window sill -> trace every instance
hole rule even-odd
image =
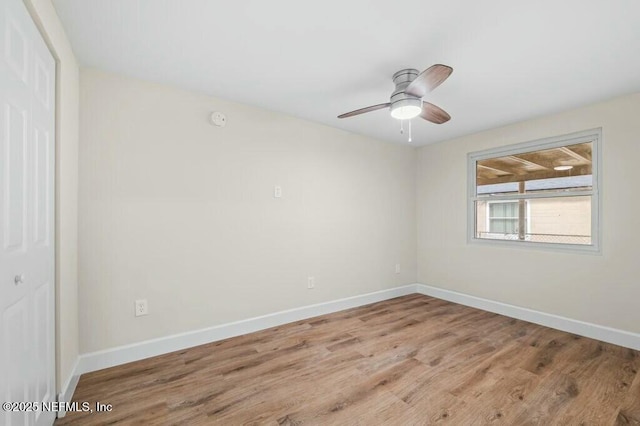
[[[501,240],[473,238],[468,238],[467,245],[503,248],[532,249],[546,251],[593,255],[602,255],[602,248],[593,244],[589,245],[575,244],[555,244],[525,241]]]

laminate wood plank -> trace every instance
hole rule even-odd
[[[352,411],[367,413],[372,403],[378,405],[385,405],[390,401],[399,400],[396,396],[387,391],[388,386],[406,376],[411,375],[414,369],[420,367],[421,363],[413,359],[406,359],[368,376],[362,376],[361,380],[351,381],[343,387],[339,388],[337,393],[327,395],[311,410],[287,413],[288,418],[294,422],[306,423],[311,422],[322,424],[341,424],[340,419],[346,417],[353,418]],[[346,413],[347,409],[351,413]]]
[[[356,349],[367,357],[372,357],[381,353],[386,353],[390,356],[393,350],[397,349],[409,351],[425,351],[438,345],[442,345],[448,339],[452,341],[458,337],[450,332],[444,332],[436,328],[430,327],[423,323],[416,328],[409,327],[394,333],[389,333],[383,336],[378,336],[366,337],[356,331],[351,332],[360,337],[360,343]]]
[[[575,378],[561,373],[557,373],[549,375],[540,381],[538,386],[532,391],[525,405],[524,409],[520,410],[514,421],[514,424],[529,425],[554,424],[560,416],[562,416],[567,408],[574,402],[580,391],[576,382]]]
[[[486,359],[474,363],[474,365],[466,371],[458,373],[447,382],[445,389],[454,395],[462,398],[468,401],[481,395],[494,387],[512,370],[516,368],[520,363],[519,356],[522,350],[516,345],[511,345],[490,353]]]
[[[631,361],[620,362],[619,358],[608,356],[599,362],[598,367],[591,375],[574,375],[578,388],[579,394],[576,399],[576,403],[567,409],[565,413],[559,420],[570,423],[583,424],[583,423],[612,424],[615,420],[619,411],[618,407],[625,397],[630,394],[629,390],[637,374],[637,370]]]
[[[462,371],[470,365],[474,365],[490,356],[497,349],[492,345],[483,341],[477,337],[460,337],[456,335],[454,339],[445,338],[433,347],[421,347],[416,354],[415,358],[430,366],[436,371],[440,373],[451,373],[455,371]]]
[[[567,351],[574,338],[571,334],[565,333],[550,340],[544,339],[542,343],[535,342],[537,343],[529,346],[537,348],[524,364],[523,368],[535,374],[544,375],[549,374],[558,368],[559,363],[555,361],[557,356],[564,351]]]
[[[521,413],[527,410],[526,404],[532,391],[536,388],[541,380],[539,376],[522,369],[515,368],[509,370],[507,374],[500,375],[492,372],[488,375],[494,378],[494,382],[489,386],[477,388],[467,395],[463,395],[468,407],[476,412],[478,419],[487,424],[498,423],[509,425],[517,424],[516,420]]]
[[[71,412],[55,423],[59,425],[99,425],[106,424],[183,425],[344,424],[355,425],[396,424],[406,425],[569,424],[640,425],[640,352],[421,295],[411,295],[301,321],[83,375],[72,400],[113,404],[112,412],[90,413]]]
[[[397,383],[394,387],[394,393],[400,397],[408,406],[412,407],[414,415],[413,421],[406,424],[449,424],[456,425],[469,424],[466,409],[466,403],[462,400],[454,396],[447,392],[436,390],[438,386],[432,386],[429,380],[433,380],[435,376],[431,372],[427,374],[417,375],[412,383]]]
[[[540,327],[534,324],[515,319],[504,317],[498,315],[494,317],[489,317],[484,321],[479,321],[472,325],[475,335],[480,337],[484,340],[490,342],[496,346],[501,346],[510,343],[514,341],[523,342],[530,338]]]
[[[257,395],[240,405],[236,404],[228,407],[223,405],[224,411],[218,406],[208,406],[210,418],[223,422],[228,420],[227,424],[243,423],[253,418],[257,415],[269,417],[276,420],[289,415],[288,422],[293,423],[299,421],[294,414],[298,412],[315,413],[319,404],[327,400],[327,397],[335,394],[337,389],[345,389],[363,379],[357,372],[345,371],[341,368],[331,368],[331,365],[320,366],[307,374],[295,375],[288,380],[304,387],[307,391],[301,392],[296,387],[284,386],[280,383],[265,386],[255,381],[254,386],[258,389],[261,385],[265,392],[261,395]],[[254,404],[258,405],[260,410],[253,410],[249,408]],[[362,357],[351,354],[349,358],[358,359]]]
[[[394,392],[404,401],[413,406],[421,404],[423,399],[428,397],[433,394],[435,389],[439,393],[454,397],[457,402],[464,400],[450,392],[451,382],[457,378],[473,372],[479,361],[485,359],[489,358],[494,351],[494,348],[485,344],[480,345],[474,345],[459,353],[458,361],[453,361],[451,357],[443,359],[438,363],[431,363],[427,364],[423,362],[423,368],[416,371],[417,376],[408,382],[399,382],[397,386],[394,385]]]
[[[629,425],[640,426],[640,372],[639,372],[631,386],[616,415],[615,424],[617,426]]]
[[[228,418],[231,424],[240,421],[249,421],[257,414],[250,407],[259,407],[262,414],[267,411],[273,416],[280,415],[274,411],[289,409],[299,406],[304,406],[315,400],[321,400],[331,393],[334,388],[342,388],[355,381],[352,374],[360,375],[355,371],[345,370],[345,366],[362,359],[362,355],[352,352],[343,351],[339,354],[330,353],[324,359],[282,372],[277,376],[266,374],[249,377],[243,380],[244,386],[235,388],[227,392],[223,397],[207,403],[205,407],[208,416],[223,421]],[[281,386],[287,382],[295,383],[309,389],[304,393],[299,393],[295,387]],[[247,394],[246,389],[252,389],[251,393]]]
[[[321,346],[336,343],[353,338],[352,330],[357,330],[363,326],[363,322],[357,318],[349,318],[341,321],[341,333],[336,333],[332,323],[319,323],[305,331],[285,336],[274,335],[272,339],[268,341],[253,345],[253,349],[258,352],[266,352],[295,344],[303,340],[310,346]]]

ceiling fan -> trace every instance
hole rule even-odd
[[[450,120],[450,115],[441,108],[422,99],[425,95],[437,87],[447,79],[454,70],[450,67],[439,63],[430,67],[421,73],[415,69],[404,69],[395,73],[392,78],[396,88],[391,95],[390,102],[366,107],[339,115],[338,119],[346,118],[389,107],[391,116],[400,120],[412,119],[418,116],[435,124],[441,124]]]

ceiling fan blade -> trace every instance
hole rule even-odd
[[[338,118],[343,119],[341,118],[346,118],[365,113],[389,107],[392,104],[388,103],[383,103],[385,104],[380,104],[367,107],[356,110],[339,115]]]
[[[450,120],[451,116],[445,111],[439,107],[435,105],[428,102],[423,102],[422,113],[421,111],[420,117],[426,120],[436,124],[441,124],[446,122]]]
[[[407,94],[421,98],[437,87],[449,77],[453,71],[452,67],[440,64],[435,64],[424,71],[404,89]]]

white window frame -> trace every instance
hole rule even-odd
[[[490,246],[502,246],[539,249],[557,251],[567,251],[577,253],[602,254],[602,170],[602,128],[597,128],[584,131],[542,139],[495,148],[475,152],[467,153],[468,190],[467,217],[467,243]],[[476,238],[476,215],[475,202],[480,201],[492,202],[501,200],[501,196],[505,202],[523,199],[582,196],[591,196],[591,245],[560,243],[551,243],[514,240],[505,240]],[[494,158],[534,151],[549,149],[587,142],[592,142],[592,189],[588,191],[583,190],[538,194],[533,193],[525,194],[494,195],[489,200],[487,196],[478,196],[476,192],[476,165],[478,161]],[[526,225],[530,227],[530,222]]]

